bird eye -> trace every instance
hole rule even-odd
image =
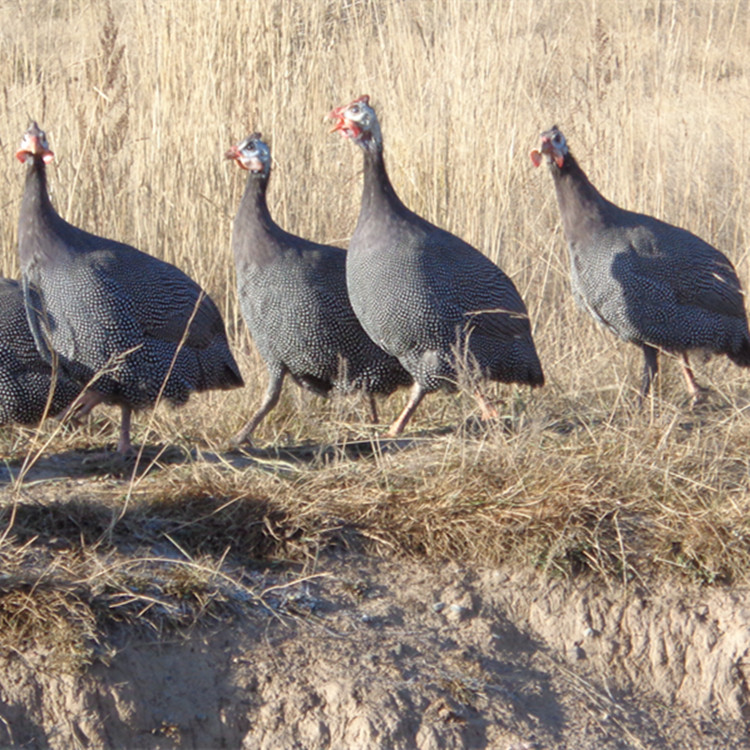
[[[351,107],[351,113],[354,114],[359,114],[360,110],[360,109],[359,105],[356,105],[356,104]]]
[[[552,138],[553,142],[557,144],[560,143],[561,137],[560,133],[556,133]]]

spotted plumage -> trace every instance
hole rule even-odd
[[[94,398],[120,405],[123,414],[118,450],[124,454],[131,450],[129,432],[131,411],[152,406],[161,396],[174,404],[184,404],[192,391],[241,386],[243,381],[228,347],[223,321],[214,303],[195,282],[175,267],[123,243],[96,236],[71,225],[57,214],[48,196],[45,166],[52,158],[43,131],[34,123],[25,134],[17,157],[28,166],[19,222],[19,251],[30,326],[40,352],[49,361],[54,350],[66,375],[83,385],[88,384]],[[28,292],[29,284],[38,289],[41,305],[36,305]]]
[[[726,355],[739,366],[750,366],[750,339],[741,285],[731,262],[719,251],[692,233],[649,216],[622,209],[604,198],[588,179],[569,150],[564,136],[557,126],[541,134],[541,148],[531,152],[532,160],[537,167],[545,157],[553,178],[570,256],[571,285],[577,303],[621,339],[639,345],[645,353],[641,397],[645,397],[657,372],[659,350],[681,355],[686,383],[695,400],[701,393],[689,365],[688,352],[694,350]]]
[[[37,425],[41,420],[47,407],[50,387],[54,381],[53,395],[47,412],[49,416],[55,416],[69,406],[80,392],[79,386],[56,370],[54,380],[51,366],[41,358],[28,325],[21,284],[14,280],[0,278],[0,424],[15,423],[26,425]],[[36,294],[31,290],[32,300]]]
[[[452,234],[429,223],[404,206],[390,183],[384,164],[382,135],[376,115],[366,96],[332,112],[336,130],[355,141],[364,151],[364,191],[358,223],[350,242],[347,259],[347,283],[354,311],[370,337],[402,363],[416,381],[408,405],[391,427],[390,434],[399,434],[426,393],[440,389],[455,389],[459,364],[464,363],[488,380],[543,385],[544,377],[533,341],[526,307],[511,280],[482,253]],[[479,390],[477,395],[485,417],[493,412]]]
[[[411,378],[396,359],[375,345],[361,327],[351,307],[346,288],[346,252],[340,248],[315,243],[284,231],[272,219],[267,205],[266,194],[271,166],[270,150],[258,134],[253,134],[227,152],[226,156],[248,171],[247,185],[234,223],[232,242],[237,272],[239,298],[244,319],[268,370],[269,382],[263,403],[235,439],[238,443],[248,440],[256,427],[277,402],[287,373],[300,385],[323,396],[334,389],[340,391],[362,390],[370,394],[389,394],[399,386],[412,384]]]

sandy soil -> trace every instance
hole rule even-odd
[[[125,630],[111,634],[111,658],[77,675],[60,675],[46,668],[46,654],[33,651],[3,655],[0,686],[0,742],[20,747],[259,748],[508,748],[709,748],[750,747],[746,733],[750,613],[745,592],[611,586],[553,581],[536,572],[436,566],[347,555],[320,560],[313,576],[290,579],[288,571],[255,571],[269,595],[247,615],[172,637],[137,637]]]

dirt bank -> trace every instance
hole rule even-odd
[[[539,572],[441,567],[349,555],[320,561],[313,576],[291,579],[288,571],[253,573],[266,595],[243,614],[206,622],[186,634],[115,632],[100,647],[100,658],[77,675],[58,672],[44,651],[4,653],[0,691],[1,743],[25,747],[260,748],[501,748],[750,747],[747,737],[750,618],[745,591],[616,584],[607,589],[593,583],[552,581]]]

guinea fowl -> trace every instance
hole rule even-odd
[[[260,422],[277,403],[287,372],[300,385],[320,395],[325,395],[333,389],[348,391],[359,389],[369,393],[373,421],[378,422],[372,393],[391,394],[399,385],[410,385],[413,381],[397,360],[375,345],[362,328],[352,309],[346,287],[346,251],[340,248],[315,243],[284,231],[272,219],[265,199],[271,166],[270,151],[258,132],[226,151],[226,158],[235,160],[241,168],[249,172],[246,188],[234,224],[232,242],[238,277],[238,291],[243,317],[268,370],[269,384],[262,404],[234,440],[246,442]]]
[[[152,406],[162,397],[177,405],[187,401],[192,391],[238,387],[244,384],[227,342],[223,320],[215,304],[196,283],[176,267],[125,244],[99,237],[71,225],[57,214],[49,198],[45,166],[53,159],[44,134],[34,122],[25,134],[16,157],[28,166],[19,222],[19,250],[28,320],[39,351],[49,361],[54,351],[65,374],[84,385],[89,384],[90,403],[103,401],[121,406],[122,416],[118,453],[131,453],[130,424],[132,411]],[[38,290],[41,304],[34,304],[29,285]]]
[[[80,392],[80,387],[57,370],[53,378],[53,368],[41,358],[28,324],[22,287],[17,281],[0,277],[0,426],[11,422],[26,425],[37,425],[46,414],[54,417],[72,404]],[[52,384],[54,388],[50,401],[49,394]],[[32,299],[36,294],[31,290]]]
[[[578,304],[619,337],[642,347],[645,359],[640,398],[645,398],[658,371],[658,350],[680,354],[686,383],[694,401],[698,400],[702,390],[697,384],[688,359],[690,349],[726,355],[739,366],[750,367],[750,339],[741,286],[731,262],[720,252],[690,232],[645,215],[622,209],[602,197],[586,176],[569,150],[563,133],[556,126],[541,134],[541,148],[530,153],[535,167],[546,157],[555,185],[565,236],[569,246],[572,290]]]
[[[526,307],[511,280],[488,258],[461,239],[437,227],[406,208],[396,194],[386,173],[380,125],[366,95],[330,113],[336,123],[334,130],[353,140],[364,151],[364,189],[358,223],[350,242],[347,259],[347,283],[352,306],[366,332],[379,345],[398,359],[415,380],[407,406],[390,428],[389,435],[400,434],[426,393],[441,389],[456,390],[458,370],[464,362],[486,379],[541,386],[545,380],[533,341]],[[475,392],[484,419],[494,414],[494,410],[479,390]]]

